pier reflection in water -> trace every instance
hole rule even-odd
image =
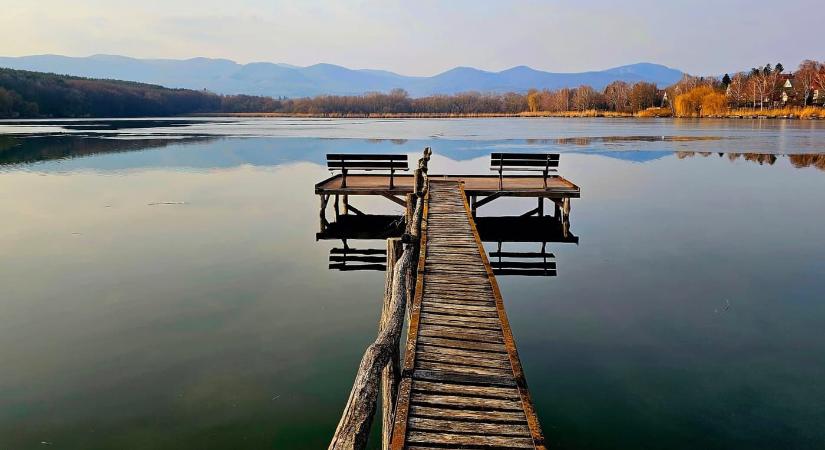
[[[546,276],[557,276],[555,255],[547,249],[550,244],[579,244],[579,237],[571,233],[569,216],[564,214],[557,208],[554,215],[508,216],[479,216],[475,218],[480,237],[483,242],[494,245],[495,249],[487,253],[495,275]],[[405,230],[403,216],[362,214],[339,214],[336,219],[325,224],[322,231],[316,233],[316,240],[340,240],[342,245],[330,248],[329,269],[344,271],[367,270],[384,271],[385,267],[386,252],[383,240],[401,236]],[[510,248],[508,244],[518,244],[518,248]],[[365,242],[361,241],[382,241],[378,242]]]
[[[558,448],[642,448],[655,441],[665,448],[816,448],[823,440],[821,405],[810,399],[823,398],[825,374],[822,339],[825,243],[821,238],[825,160],[822,132],[793,136],[762,131],[723,141],[592,143],[585,147],[517,141],[456,141],[415,138],[404,144],[347,139],[251,138],[137,139],[101,139],[90,137],[0,137],[0,247],[2,322],[0,397],[0,448],[36,448],[42,440],[67,449],[110,448],[227,448],[322,448],[334,430],[364,347],[374,338],[384,273],[327,271],[329,247],[343,247],[341,239],[314,243],[318,206],[311,185],[326,174],[324,155],[365,147],[377,153],[418,152],[424,145],[437,145],[436,169],[487,173],[489,152],[520,145],[531,151],[563,151],[564,173],[586,189],[582,199],[574,202],[569,231],[584,238],[581,246],[547,242],[558,263],[559,278],[503,276],[499,279],[539,415]],[[479,209],[479,228],[487,215],[516,216],[536,206],[533,199],[502,199]],[[399,206],[375,196],[354,202],[363,212],[401,215]],[[503,240],[501,252],[539,252],[540,240],[520,243]],[[565,129],[544,127],[541,134],[563,136],[584,120],[560,122]],[[619,122],[633,134],[679,134],[673,131],[636,130],[643,122]],[[384,247],[383,242],[350,238],[349,248]],[[486,235],[488,252],[497,251],[497,240]],[[508,122],[512,127],[539,124],[533,120]],[[148,206],[167,199],[187,204]],[[465,121],[442,121],[440,127],[463,125]]]

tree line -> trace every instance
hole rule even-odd
[[[632,113],[657,105],[661,102],[662,93],[655,84],[643,82],[632,84],[621,81],[613,82],[600,92],[587,85],[555,90],[531,90],[526,93],[492,93],[470,92],[412,98],[402,89],[394,89],[389,92],[346,96],[336,95],[323,95],[310,98],[276,99],[268,97],[241,95],[220,95],[209,92],[186,89],[170,89],[155,85],[125,81],[93,79],[0,68],[0,118],[65,117],[120,117],[165,116],[214,113],[267,113],[334,116],[339,115],[355,115],[359,116],[400,114],[419,115],[513,115],[529,112],[548,112],[602,110]]]
[[[771,110],[788,111],[796,111],[803,115],[810,113],[822,117],[822,111],[811,106],[822,106],[825,101],[825,63],[812,60],[804,60],[795,71],[787,72],[781,63],[774,65],[768,64],[730,75],[726,74],[720,78],[706,78],[686,77],[681,81],[668,89],[674,99],[673,110],[675,115],[685,117],[720,116],[745,108],[762,112]]]
[[[763,66],[722,78],[685,76],[677,84],[661,89],[654,83],[614,81],[601,90],[585,85],[572,88],[530,90],[525,93],[490,93],[470,92],[414,98],[401,88],[385,93],[368,93],[361,95],[325,95],[308,98],[284,99],[244,95],[224,95],[188,89],[171,89],[143,83],[83,78],[0,68],[0,118],[59,117],[127,117],[235,113],[270,113],[287,115],[354,116],[390,115],[505,115],[605,111],[621,115],[722,116],[737,108],[756,108],[761,109],[793,106],[804,108],[813,104],[821,105],[825,97],[825,63],[806,59],[795,72],[786,73],[781,64]]]
[[[171,116],[198,113],[266,112],[279,109],[279,101],[266,97],[239,95],[224,96],[208,92],[185,89],[170,89],[155,85],[125,81],[93,79],[0,68],[0,118],[73,117],[120,117]]]

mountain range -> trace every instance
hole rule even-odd
[[[395,88],[402,88],[415,97],[437,94],[452,94],[469,91],[492,92],[524,92],[531,88],[555,89],[586,84],[600,90],[612,81],[619,80],[630,82],[647,81],[663,87],[677,82],[683,75],[681,71],[658,64],[638,63],[604,70],[574,73],[555,73],[536,70],[526,66],[519,66],[498,72],[491,72],[469,67],[458,67],[430,77],[406,76],[387,71],[368,69],[352,69],[330,64],[318,64],[302,67],[279,63],[259,62],[244,64],[225,59],[195,58],[182,60],[168,59],[142,59],[113,55],[96,55],[85,57],[71,57],[56,55],[36,55],[17,57],[0,57],[0,67],[87,77],[135,81],[178,88],[203,89],[222,94],[243,94],[279,97],[300,97],[322,95],[355,95],[367,92],[385,92]]]

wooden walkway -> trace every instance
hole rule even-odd
[[[544,439],[531,400],[496,280],[480,240],[461,182],[431,179],[425,201],[415,295],[411,306],[407,345],[395,416],[391,448],[396,449],[473,448],[545,448]]]

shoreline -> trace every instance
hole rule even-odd
[[[486,118],[569,118],[573,119],[588,118],[631,119],[662,119],[666,118],[675,119],[760,119],[783,120],[825,120],[825,108],[821,114],[802,118],[796,114],[773,114],[769,112],[757,113],[733,113],[725,115],[718,115],[695,117],[681,117],[669,115],[642,115],[627,113],[618,113],[609,111],[552,113],[548,112],[528,113],[488,113],[468,114],[446,113],[393,113],[371,114],[342,114],[338,113],[328,114],[288,113],[201,113],[184,115],[179,117],[237,117],[260,118],[312,118],[335,119],[454,119],[471,118],[475,119]]]

